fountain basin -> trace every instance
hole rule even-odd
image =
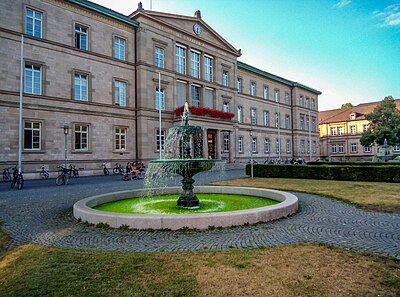
[[[92,224],[105,223],[114,228],[126,225],[133,229],[168,229],[175,230],[183,228],[200,229],[206,229],[211,226],[216,227],[228,227],[261,222],[265,222],[285,217],[296,212],[298,208],[298,200],[296,196],[290,193],[275,190],[241,187],[211,186],[200,186],[195,188],[197,193],[202,193],[235,194],[256,196],[273,199],[281,202],[271,206],[237,211],[194,214],[127,214],[101,211],[92,208],[98,205],[123,199],[145,196],[149,191],[145,189],[124,191],[94,196],[86,198],[75,203],[73,209],[74,217]],[[155,195],[180,193],[180,187],[165,188],[153,189],[153,194]]]

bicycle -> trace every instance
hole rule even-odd
[[[17,189],[20,190],[22,189],[24,184],[24,180],[23,178],[22,171],[20,174],[17,167],[15,166],[13,169],[13,178],[11,184],[11,189],[13,189],[17,184]]]
[[[109,171],[106,165],[106,163],[104,163],[102,164],[103,170],[103,172],[105,176],[108,176],[109,175]]]
[[[46,180],[47,180],[49,176],[49,172],[46,170],[44,165],[42,166],[41,167],[40,177]]]
[[[113,167],[113,171],[114,175],[122,175],[124,174],[124,170],[122,166],[118,163],[116,163],[114,169]]]
[[[8,167],[10,168],[4,168],[3,171],[3,182],[8,182],[12,180],[11,175],[9,170],[13,167]]]
[[[62,166],[58,167],[60,168],[58,172],[60,173],[56,179],[56,184],[57,186],[66,185],[68,184],[68,182],[70,174],[70,170]]]
[[[74,178],[79,178],[79,171],[76,167],[75,165],[69,165],[69,170],[68,168],[69,174],[69,178],[71,178],[76,177]]]

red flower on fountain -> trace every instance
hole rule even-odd
[[[229,112],[225,112],[218,110],[200,106],[201,107],[191,106],[189,108],[190,113],[194,115],[208,115],[215,118],[230,119],[234,118],[234,113]],[[181,116],[183,113],[184,108],[185,107],[181,106],[177,108],[176,108],[174,112],[176,116]]]

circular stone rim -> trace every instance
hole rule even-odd
[[[80,200],[73,205],[73,214],[76,219],[93,224],[104,223],[114,228],[118,228],[122,226],[128,226],[133,229],[157,229],[155,230],[165,229],[176,230],[184,228],[195,229],[206,229],[210,227],[229,227],[262,222],[266,222],[289,216],[298,210],[298,198],[294,195],[290,193],[276,190],[256,188],[242,187],[212,186],[196,186],[196,193],[233,194],[257,196],[276,200],[280,202],[274,205],[256,208],[226,212],[221,212],[194,214],[127,214],[97,210],[92,208],[101,204],[131,198],[144,196],[148,193],[149,189],[140,189],[123,191],[104,194],[93,196]],[[180,194],[181,187],[169,187],[152,189],[152,195],[173,194]]]

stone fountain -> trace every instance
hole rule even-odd
[[[197,173],[210,170],[217,162],[222,162],[222,160],[207,159],[203,157],[202,135],[203,129],[201,126],[195,126],[189,125],[189,115],[190,115],[188,103],[185,102],[181,125],[170,128],[165,143],[165,153],[163,159],[150,161],[147,177],[152,179],[156,176],[162,177],[171,176],[171,174],[178,174],[183,177],[182,182],[182,192],[177,202],[177,206],[184,208],[188,208],[192,209],[199,208],[200,204],[199,200],[193,191],[195,181],[192,177]]]

